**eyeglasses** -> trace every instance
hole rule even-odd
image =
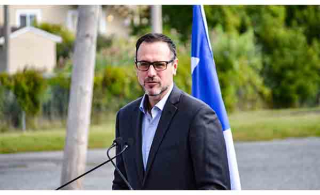
[[[143,71],[148,71],[151,65],[153,65],[154,69],[157,71],[163,71],[167,69],[167,66],[168,64],[173,62],[175,60],[173,59],[169,61],[157,61],[153,62],[143,61],[136,61],[135,63],[138,70]]]

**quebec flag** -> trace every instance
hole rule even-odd
[[[193,8],[192,40],[191,62],[192,80],[192,95],[208,104],[216,113],[222,125],[226,146],[227,150],[228,160],[228,164],[230,173],[231,189],[234,190],[241,190],[241,186],[235,152],[232,135],[226,111],[222,97],[219,83],[214,60],[208,32],[206,19],[204,9],[202,5],[194,5]]]

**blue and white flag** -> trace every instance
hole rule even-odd
[[[222,97],[216,69],[209,37],[208,32],[206,19],[204,9],[202,5],[194,5],[193,8],[192,40],[191,62],[192,80],[192,95],[208,104],[216,113],[222,125],[226,146],[227,150],[229,170],[230,172],[231,190],[241,190],[241,186],[240,181],[233,140],[228,118]]]

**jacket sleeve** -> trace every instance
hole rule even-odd
[[[227,156],[225,142],[220,122],[215,113],[212,109],[206,106],[204,106],[198,110],[194,116],[190,129],[189,134],[189,143],[194,171],[197,189],[204,190],[214,189],[221,190],[225,189],[228,190],[230,189],[230,180]]]
[[[112,186],[112,190],[128,190],[128,188],[125,183],[120,176],[116,170],[114,170],[114,178]],[[125,166],[124,168],[124,163],[122,155],[121,155],[116,158],[116,164],[119,169],[123,175],[127,178],[126,173]],[[119,111],[116,118],[116,138],[121,136],[119,128],[120,128],[119,124],[120,118],[119,120],[120,115],[120,111]],[[116,154],[118,154],[121,150],[122,149],[121,146],[117,146],[116,149]]]

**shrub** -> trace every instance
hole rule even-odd
[[[14,93],[21,108],[28,114],[32,116],[34,116],[39,113],[41,106],[41,100],[42,96],[44,93],[47,86],[45,79],[42,77],[41,73],[38,72],[33,70],[25,70],[27,71],[17,73],[12,77],[14,84],[13,89],[13,93]]]
[[[0,102],[1,112],[4,120],[6,120],[6,127],[10,126],[19,127],[19,121],[21,118],[21,113],[25,112],[27,116],[33,117],[39,114],[41,109],[41,105],[44,92],[46,89],[46,82],[43,78],[39,72],[32,70],[24,70],[23,72],[19,72],[13,75],[8,75],[4,73],[0,75],[0,81],[1,85],[0,90]],[[32,124],[32,122],[29,123]]]
[[[223,98],[227,109],[230,111],[237,109],[245,110],[252,109],[257,109],[266,106],[270,97],[270,90],[265,86],[261,77],[260,76],[260,72],[262,68],[262,61],[261,54],[255,45],[253,31],[249,31],[240,35],[236,32],[228,33],[223,32],[221,28],[217,27],[212,32],[211,39],[215,62]]]
[[[57,75],[53,77],[48,79],[48,86],[45,94],[45,98],[43,103],[42,106],[44,116],[50,120],[51,121],[57,119],[64,122],[67,118],[68,110],[69,97],[71,80],[70,77],[62,74],[57,74]]]
[[[135,99],[143,94],[143,90],[139,85],[136,78],[133,66],[107,66],[104,70],[96,74],[94,80],[94,87],[92,105],[92,119],[94,123],[98,123],[105,120],[100,117],[105,117],[111,113],[115,113],[117,111],[122,107],[131,101]]]
[[[273,50],[265,56],[265,64],[263,72],[266,84],[272,89],[273,102],[275,107],[297,107],[307,105],[308,102],[316,102],[316,97],[320,87],[320,75],[319,71],[320,67],[320,59],[315,46],[309,46],[306,38],[301,31],[297,30],[284,29],[278,29],[278,33],[273,36],[273,43],[275,46]]]

